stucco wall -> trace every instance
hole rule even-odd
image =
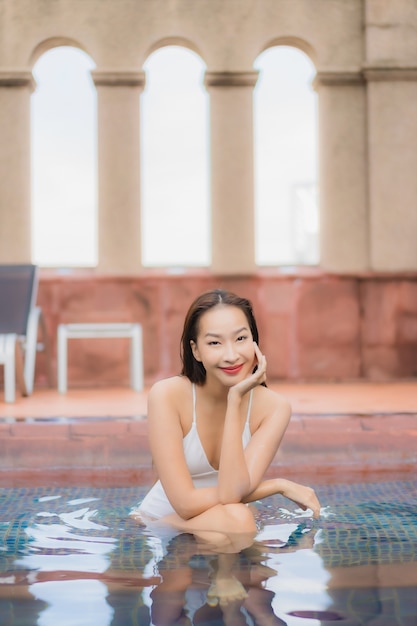
[[[153,0],[0,0],[0,263],[30,260],[30,99],[33,65],[42,53],[56,45],[75,45],[86,51],[97,65],[94,74],[98,92],[99,194],[99,271],[131,275],[142,270],[140,262],[139,96],[144,84],[143,64],[150,53],[164,44],[180,44],[195,50],[206,63],[211,86],[212,198],[213,268],[216,272],[243,273],[254,271],[253,244],[247,240],[253,228],[253,197],[251,95],[255,80],[248,81],[256,57],[270,46],[281,44],[296,46],[308,54],[317,69],[316,84],[319,103],[319,151],[321,231],[320,242],[322,269],[338,272],[367,271],[417,271],[417,262],[417,56],[417,0]],[[240,210],[242,227],[227,255],[221,241],[223,224],[237,223]],[[233,154],[238,166],[226,170],[222,154]],[[118,141],[108,128],[115,128],[123,121],[123,141]],[[240,115],[239,129],[232,130],[230,123],[233,113]],[[227,136],[218,137],[220,128],[230,128]],[[122,163],[125,176],[118,175],[117,163]],[[246,180],[245,193],[241,189],[241,180]],[[232,219],[222,220],[228,211]]]
[[[53,371],[56,371],[56,332],[59,323],[82,322],[140,322],[143,328],[145,379],[149,384],[160,378],[180,373],[180,340],[185,314],[193,299],[203,291],[220,286],[251,299],[259,327],[261,348],[267,355],[268,375],[271,380],[385,380],[417,376],[417,275],[337,275],[308,270],[290,275],[265,271],[249,277],[212,275],[208,272],[190,272],[184,275],[173,275],[162,272],[149,272],[146,276],[134,277],[95,276],[90,272],[59,276],[47,273],[42,274],[38,301],[43,310],[51,345]],[[79,386],[128,384],[128,341],[121,339],[78,339],[68,341],[68,378],[70,386]],[[46,384],[45,356],[41,353],[38,358],[37,385]]]
[[[33,64],[37,56],[49,46],[48,40],[66,40],[79,44],[94,60],[100,68],[140,68],[149,54],[163,43],[186,43],[199,53],[211,71],[240,71],[249,69],[260,52],[272,44],[281,42],[300,42],[318,66],[342,66],[359,67],[363,58],[363,4],[360,0],[252,0],[85,0],[1,0],[1,53],[2,65],[10,67],[27,67]]]

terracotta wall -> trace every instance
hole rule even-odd
[[[150,271],[134,277],[96,275],[92,272],[73,272],[66,274],[42,271],[37,302],[42,308],[50,339],[53,372],[56,377],[56,332],[59,323],[82,322],[139,322],[143,325],[145,378],[147,384],[178,372],[180,367],[179,345],[184,315],[191,301],[202,291],[220,286],[252,299],[259,327],[261,348],[267,354],[269,379],[309,380],[386,379],[417,377],[417,274],[361,275],[332,275],[313,270],[291,273],[264,270],[247,277],[216,276],[204,271],[188,271],[183,274]],[[78,339],[68,341],[68,386],[128,385],[128,339]],[[40,352],[37,365],[37,386],[46,385],[45,355]]]

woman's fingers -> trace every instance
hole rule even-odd
[[[255,387],[265,382],[266,378],[266,359],[255,342],[254,343],[255,353],[257,364],[256,370],[251,374],[241,381],[235,385],[231,388],[235,390],[242,396],[248,392]]]
[[[258,346],[256,342],[254,342],[255,354],[258,362],[257,373],[261,376],[265,374],[266,374],[266,364],[267,366],[265,354],[263,355]]]
[[[294,501],[299,506],[304,510],[308,509],[312,510],[314,518],[319,518],[321,506],[315,491],[310,487],[288,481],[288,488],[284,491],[283,495]]]

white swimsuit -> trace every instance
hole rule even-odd
[[[218,471],[212,467],[208,460],[200,439],[197,428],[196,411],[196,395],[195,384],[192,385],[193,401],[193,421],[190,430],[183,439],[183,446],[185,458],[194,486],[198,488],[217,485]],[[161,518],[169,514],[175,512],[169,501],[159,479],[149,491],[136,510],[155,519]],[[246,420],[242,435],[242,439],[243,447],[246,447],[251,437],[250,428],[249,424],[252,400],[252,391],[251,389]]]

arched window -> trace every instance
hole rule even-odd
[[[254,94],[256,243],[256,260],[259,265],[317,264],[318,260],[319,240],[318,223],[317,148],[317,99],[311,85],[315,72],[314,66],[306,55],[295,48],[284,46],[269,48],[256,59],[255,67],[261,72]]]
[[[95,66],[90,58],[77,48],[63,46],[48,50],[36,63],[33,72],[38,87],[32,97],[32,155],[33,261],[42,266],[72,267],[79,266],[93,266],[97,264],[97,251],[96,94],[89,71]]]
[[[209,173],[208,96],[203,87],[205,66],[199,56],[187,49],[177,46],[167,46],[152,53],[145,63],[146,85],[141,104],[142,187],[143,261],[144,266],[204,266],[210,264],[209,215]]]

